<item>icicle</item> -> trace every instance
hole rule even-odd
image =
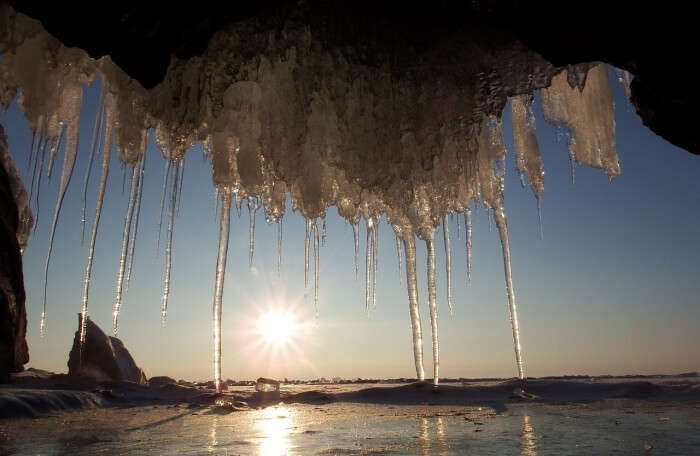
[[[138,233],[139,222],[143,191],[142,192],[146,160],[146,142],[143,143],[143,153],[139,165],[139,170],[138,175],[139,179],[136,200],[134,223],[134,227],[132,231],[128,257],[128,264],[126,276],[126,290],[128,290],[134,261],[135,245]],[[147,138],[147,131],[144,137]]]
[[[215,385],[217,393],[221,393],[222,388],[221,373],[221,336],[222,304],[226,266],[230,224],[231,192],[227,189],[221,192],[222,204],[220,218],[219,240],[216,270],[213,309],[214,366],[214,373]]]
[[[214,197],[214,209],[215,217],[218,213],[219,197],[219,190],[216,186],[215,188]]]
[[[452,301],[451,286],[451,252],[450,245],[449,222],[447,217],[443,216],[442,225],[443,223],[443,232],[445,255],[446,282],[447,290],[447,301],[451,316],[454,314],[454,310]]]
[[[414,357],[417,379],[421,382],[425,380],[425,374],[423,364],[423,340],[419,308],[416,272],[416,259],[415,240],[413,232],[403,233],[403,241],[405,252],[407,292],[409,303],[409,310],[411,322]]]
[[[489,232],[492,232],[493,223],[492,216],[492,209],[489,207],[487,207],[487,215],[489,226]]]
[[[615,145],[615,129],[613,96],[609,83],[609,77],[606,65],[600,64],[591,68],[588,72],[583,90],[569,87],[564,71],[553,78],[550,86],[541,91],[541,106],[546,120],[570,132],[568,147],[572,170],[575,162],[603,169],[611,180],[621,172]],[[572,171],[572,182],[576,179]]]
[[[471,208],[468,208],[465,212],[464,216],[465,220],[465,234],[466,246],[467,268],[467,278],[468,286],[472,285],[471,284],[472,254],[472,227]]]
[[[247,201],[247,205],[249,213],[249,267],[252,268],[253,266],[254,249],[255,243],[255,216],[257,211],[258,205],[256,200],[252,197],[248,197]]]
[[[89,248],[85,276],[82,303],[80,337],[81,351],[86,339],[86,329],[88,314],[89,291],[96,239],[98,231],[108,176],[111,157],[112,145],[112,126],[111,117],[112,111],[110,109],[105,111],[103,157],[100,180],[96,204],[95,211],[89,243]]]
[[[316,220],[314,220],[312,225],[314,234],[314,306],[316,317],[318,317],[319,313],[319,290],[320,268],[320,252],[319,235],[318,228]]]
[[[45,135],[43,145],[41,148],[41,152],[39,164],[38,166],[37,177],[36,204],[36,217],[34,226],[35,230],[38,225],[40,213],[39,198],[41,189],[42,175],[43,168],[45,160],[47,144],[48,144],[48,139]]]
[[[279,279],[281,276],[282,252],[283,233],[282,230],[282,218],[280,217],[277,221],[277,248],[278,252],[277,265],[277,275]]]
[[[49,244],[45,265],[44,278],[44,297],[40,325],[40,333],[42,337],[45,335],[47,295],[48,283],[48,274],[57,224],[65,195],[73,173],[78,147],[78,134],[80,109],[82,102],[82,88],[79,84],[64,89],[67,93],[63,95],[71,102],[68,108],[68,116],[71,121],[67,127],[65,152],[57,199],[50,231]],[[66,129],[65,126],[62,131]]]
[[[370,309],[370,304],[372,296],[371,287],[372,255],[373,253],[373,233],[372,219],[368,219],[366,225],[366,267],[365,276],[366,298],[366,305],[365,309],[368,313]]]
[[[379,227],[376,223],[373,230],[373,242],[372,249],[373,247],[372,258],[373,265],[372,280],[372,304],[373,308],[376,308],[376,293],[377,287],[378,265],[378,251],[379,235],[378,237]]]
[[[310,239],[311,229],[311,219],[306,219],[305,244],[305,249],[304,272],[304,292],[306,296],[308,288],[309,257]]]
[[[49,138],[49,144],[50,142],[49,151],[49,159],[47,167],[47,177],[50,179],[52,175],[54,165],[56,156],[60,147],[65,129],[66,125],[62,121],[58,123],[59,133],[58,138],[54,141]]]
[[[539,235],[541,240],[543,240],[544,236],[543,235],[543,228],[542,211],[541,198],[537,198],[537,203],[538,221]]]
[[[83,200],[81,222],[81,242],[84,241],[86,217],[87,195],[87,191],[95,154],[96,149],[99,148],[100,139],[99,137],[102,132],[103,128],[104,105],[105,101],[106,84],[103,83],[101,88],[93,131],[88,163],[83,184]]]
[[[430,313],[432,340],[433,362],[433,385],[437,388],[439,381],[439,349],[438,326],[438,315],[435,278],[435,255],[433,233],[430,233],[430,237],[425,240],[427,252],[427,267],[428,289],[429,309]]]
[[[323,218],[322,227],[322,235],[321,240],[322,246],[325,246],[326,244],[326,235],[327,231],[326,226],[326,220],[327,219]]]
[[[169,180],[170,170],[172,165],[170,160],[166,158],[165,162],[165,166],[163,178],[162,190],[161,194],[160,213],[158,229],[157,238],[157,252],[159,249],[159,247],[162,229],[165,202],[167,190],[167,185]]]
[[[132,172],[130,180],[130,191],[127,209],[124,220],[122,243],[117,277],[116,294],[113,311],[113,330],[115,337],[118,333],[118,320],[122,304],[123,290],[123,283],[126,269],[128,248],[133,215],[136,202],[139,183],[139,170],[140,166],[137,163],[132,166]]]
[[[402,272],[401,268],[402,258],[401,247],[401,243],[400,239],[398,235],[395,236],[396,242],[396,247],[398,263],[398,269],[399,281],[401,285],[402,283],[402,277],[401,279]]]
[[[359,268],[359,239],[358,226],[357,222],[352,224],[354,243],[354,253],[355,275],[355,279],[358,280]]]
[[[178,185],[178,189],[177,214],[179,217],[182,198],[182,190],[184,183],[185,168],[186,160],[186,155],[183,155],[182,160],[181,158],[180,182]]]
[[[537,199],[541,198],[544,190],[544,169],[537,139],[535,132],[535,120],[532,111],[532,105],[534,98],[530,95],[520,95],[510,99],[511,104],[512,126],[516,159],[516,166],[521,178],[521,184],[525,187],[525,176],[529,179],[530,186],[534,194]]]
[[[32,139],[30,145],[30,153],[28,157],[26,170],[28,171],[32,169],[33,168],[33,164],[35,160],[35,146],[37,138],[37,132],[33,130],[32,135]]]
[[[570,175],[572,184],[575,184],[575,172],[576,156],[575,151],[572,147],[569,151],[570,171]]]
[[[242,210],[242,199],[238,193],[236,189],[234,189],[235,206],[236,206],[237,215],[240,219],[241,216]]]
[[[121,168],[122,172],[122,194],[123,196],[125,191],[126,173],[126,167],[123,163]]]
[[[38,223],[39,209],[39,198],[40,184],[42,175],[45,152],[45,146],[46,142],[43,132],[39,137],[37,146],[36,157],[34,161],[34,168],[33,168],[29,199],[31,205],[31,200],[34,193],[35,181],[37,181],[36,202],[36,212],[37,220],[35,220],[34,228],[35,230]]]
[[[461,222],[458,214],[456,218],[457,222],[457,236],[458,240],[461,240]]]
[[[512,330],[516,362],[518,371],[518,378],[524,380],[524,372],[522,358],[518,319],[517,310],[515,300],[512,276],[509,242],[507,223],[505,212],[501,202],[494,212],[494,218],[501,240],[503,255],[505,278],[507,292],[509,312]]]
[[[174,222],[177,204],[177,200],[179,179],[179,174],[181,171],[181,162],[175,165],[175,170],[172,182],[172,186],[170,198],[169,217],[167,233],[165,256],[165,272],[161,312],[161,323],[164,328],[167,317],[167,311],[170,288],[171,260],[172,254],[172,245]]]

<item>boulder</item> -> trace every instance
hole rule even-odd
[[[151,377],[148,381],[149,386],[156,387],[160,387],[172,384],[177,384],[178,382],[174,379],[170,377],[166,376],[154,376],[156,377]]]
[[[120,339],[106,335],[97,325],[88,318],[86,329],[86,338],[81,357],[80,342],[80,330],[76,331],[72,348],[70,352],[68,362],[69,376],[76,377],[88,378],[100,381],[126,381],[144,385],[148,383],[142,369],[137,366],[134,360]],[[78,317],[79,322],[78,329],[82,320],[80,313]]]
[[[18,235],[22,222],[15,195],[18,190],[24,191],[21,181],[15,182],[17,174],[8,149],[7,140],[4,129],[0,125],[0,381],[7,379],[10,373],[23,371],[23,365],[29,361],[28,347],[26,341],[26,314],[21,249]]]

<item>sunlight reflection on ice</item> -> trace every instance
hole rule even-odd
[[[267,407],[262,411],[260,418],[256,421],[256,425],[261,434],[259,452],[259,456],[274,456],[285,455],[289,452],[291,447],[289,437],[293,424],[292,414],[293,410],[283,406]]]
[[[208,447],[208,453],[214,453],[216,449],[218,443],[217,438],[218,416],[214,416],[211,421],[210,438],[210,443]]]
[[[533,425],[531,423],[529,414],[523,415],[522,438],[522,449],[521,456],[537,456],[536,445],[536,438]]]
[[[444,455],[448,454],[449,446],[446,437],[445,423],[441,417],[438,417],[434,422],[434,436],[431,436],[431,421],[427,418],[422,418],[419,427],[418,439],[420,440],[422,447],[422,455],[428,456],[431,455]],[[433,443],[437,444],[437,448],[432,448]]]

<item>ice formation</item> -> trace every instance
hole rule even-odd
[[[87,317],[90,276],[113,138],[121,162],[132,169],[129,203],[126,209],[114,311],[115,331],[122,302],[124,276],[129,277],[133,262],[148,132],[152,129],[165,161],[157,246],[166,216],[165,262],[161,314],[165,322],[170,289],[174,221],[182,196],[185,155],[199,141],[212,166],[214,188],[221,201],[219,250],[214,295],[214,367],[217,386],[221,379],[221,325],[223,285],[231,204],[239,213],[245,199],[250,215],[249,264],[253,261],[256,210],[262,208],[268,221],[278,222],[278,272],[281,264],[283,218],[288,195],[293,209],[306,218],[304,281],[308,289],[311,242],[314,256],[314,307],[319,310],[320,248],[325,242],[325,211],[332,205],[352,226],[357,276],[359,243],[358,223],[364,218],[366,226],[365,305],[368,310],[376,305],[380,220],[387,220],[396,234],[399,269],[403,253],[417,379],[424,380],[423,347],[416,274],[416,240],[424,241],[428,251],[428,304],[430,311],[435,384],[439,383],[437,301],[434,234],[442,220],[446,265],[448,307],[452,309],[449,216],[463,213],[468,284],[471,280],[472,254],[472,207],[480,202],[493,217],[502,243],[508,307],[512,327],[518,376],[524,377],[505,211],[503,205],[505,153],[500,117],[510,95],[517,171],[527,179],[539,203],[544,189],[544,170],[536,138],[531,93],[541,88],[544,117],[568,133],[571,161],[603,169],[612,178],[620,172],[615,146],[614,110],[606,65],[588,65],[557,69],[537,55],[497,48],[487,51],[467,44],[453,59],[460,71],[432,66],[431,56],[416,54],[415,61],[367,64],[351,51],[317,41],[311,27],[289,21],[280,33],[252,30],[236,23],[214,35],[203,55],[184,61],[173,58],[164,82],[148,91],[127,76],[108,57],[92,60],[82,50],[66,48],[44,31],[38,22],[0,7],[14,33],[2,35],[3,58],[0,62],[0,104],[5,108],[16,98],[34,133],[29,162],[33,176],[29,194],[39,193],[43,172],[50,173],[62,142],[65,152],[46,261],[46,287],[54,235],[77,153],[77,132],[83,85],[99,78],[104,88],[96,118],[89,165],[83,185],[86,193],[94,154],[101,148],[103,163],[87,262],[81,313]],[[501,62],[518,59],[519,66],[530,71],[514,72]]]
[[[450,241],[449,222],[447,217],[443,216],[442,220],[443,232],[444,247],[445,253],[445,271],[446,277],[447,299],[448,306],[451,313],[454,313],[454,310],[452,301],[451,270],[451,254]]]
[[[116,286],[116,296],[113,311],[113,331],[116,336],[118,333],[118,323],[119,315],[121,310],[124,287],[124,282],[127,260],[129,241],[131,237],[132,219],[137,198],[139,179],[139,165],[133,165],[132,170],[128,205],[124,221],[121,251],[120,255],[118,272]]]
[[[471,277],[472,255],[472,225],[471,208],[467,208],[464,214],[465,222],[465,238],[466,246],[467,278],[467,284],[470,285],[471,283]]]
[[[103,158],[101,168],[101,172],[96,205],[89,244],[89,251],[87,261],[82,301],[80,337],[81,344],[85,343],[88,312],[89,292],[96,239],[98,231],[106,188],[107,179],[109,174],[112,146],[113,129],[111,121],[114,113],[114,105],[112,96],[108,94],[105,98],[101,98],[101,105],[99,106],[98,117],[101,121],[95,134],[101,136],[97,141],[98,145],[102,144]]]

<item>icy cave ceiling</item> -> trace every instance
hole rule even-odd
[[[9,0],[15,9],[39,20],[48,31],[66,45],[82,48],[94,59],[108,54],[116,64],[145,88],[150,89],[163,81],[172,58],[183,60],[202,55],[215,32],[235,27],[239,31],[241,59],[250,58],[261,52],[261,43],[254,38],[265,32],[273,32],[279,38],[290,28],[307,25],[316,44],[341,54],[350,62],[378,66],[389,66],[394,74],[410,74],[414,79],[464,75],[464,64],[487,75],[508,72],[538,84],[551,75],[540,66],[546,61],[558,69],[573,64],[601,61],[629,71],[635,76],[631,86],[631,100],[646,126],[670,142],[695,154],[700,153],[696,130],[698,94],[694,89],[694,72],[684,69],[692,65],[695,39],[691,4],[684,2],[628,2],[590,1],[586,2],[494,0],[450,1],[355,1],[291,0],[170,2],[162,0],[99,2],[81,0],[57,4],[46,0]],[[498,105],[524,88],[519,84],[511,84],[511,92],[494,100]]]

